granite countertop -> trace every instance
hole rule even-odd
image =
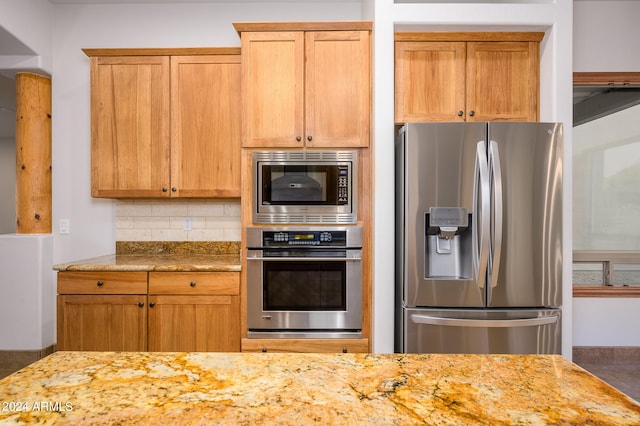
[[[640,425],[640,404],[558,355],[463,355],[212,353],[57,352],[0,381],[0,423],[21,424],[203,424],[374,424],[378,425],[407,424],[449,425],[472,424],[540,425],[557,424]]]
[[[241,271],[240,242],[117,242],[115,254],[89,258],[54,265],[53,269],[59,271],[151,271],[174,272],[203,271],[218,272],[237,272]]]

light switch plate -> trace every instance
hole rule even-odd
[[[59,224],[59,234],[63,235],[67,235],[70,234],[70,219],[60,219]]]

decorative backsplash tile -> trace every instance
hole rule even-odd
[[[166,200],[157,201],[137,200],[119,200],[116,206],[116,241],[240,241],[241,237],[240,216],[240,201]]]

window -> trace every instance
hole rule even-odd
[[[573,238],[574,254],[573,273],[574,295],[640,295],[640,73],[575,73],[574,78],[573,182]]]

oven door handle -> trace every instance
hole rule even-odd
[[[262,261],[361,261],[363,257],[247,257],[247,260]]]

